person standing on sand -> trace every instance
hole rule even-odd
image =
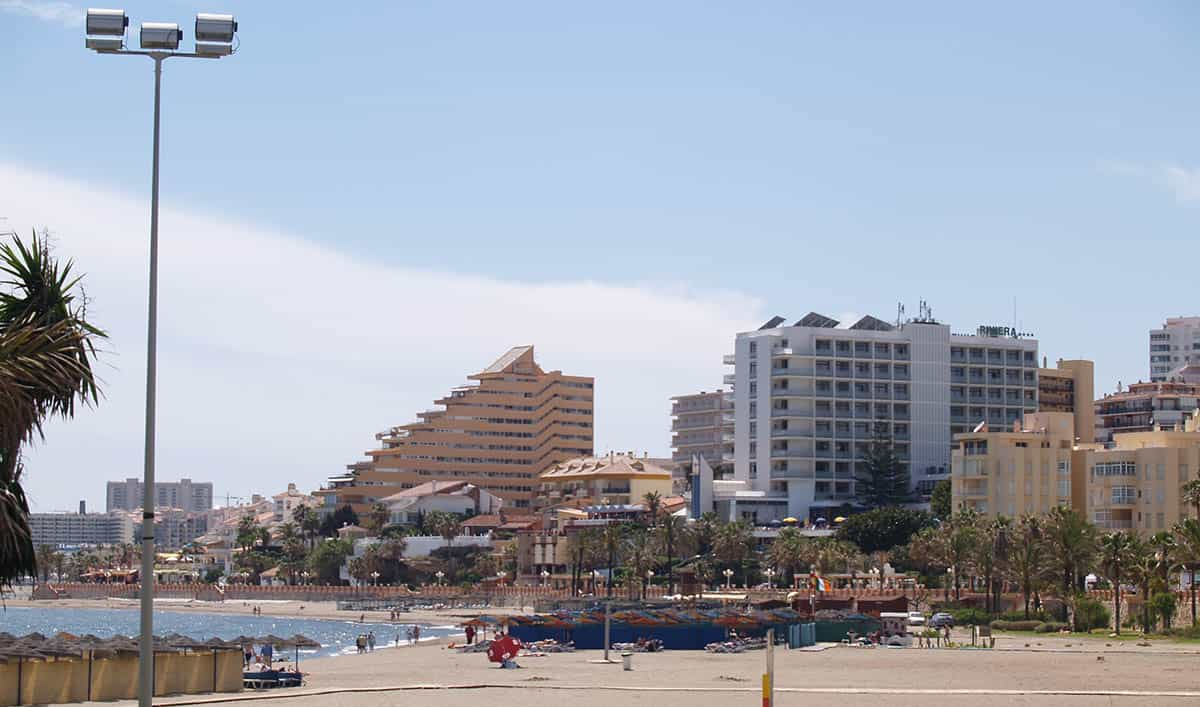
[[[373,652],[376,645],[376,637],[373,630],[369,632],[367,639],[368,645],[368,651]]]
[[[413,626],[413,639],[414,643],[419,642],[420,636],[420,626]]]
[[[473,643],[475,635],[475,630],[472,625],[468,625],[465,630],[465,634],[467,645],[471,645]]]

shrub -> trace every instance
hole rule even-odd
[[[1017,621],[995,620],[990,623],[991,629],[1005,631],[1034,631],[1044,623],[1038,620],[1021,620]]]
[[[1178,637],[1192,639],[1200,639],[1200,627],[1194,627],[1190,626],[1176,629],[1171,629],[1170,634]]]
[[[1089,597],[1080,596],[1076,601],[1075,610],[1074,631],[1087,632],[1095,628],[1108,628],[1110,620],[1110,615],[1108,609],[1098,601]]]
[[[1067,624],[1062,622],[1052,621],[1048,621],[1042,623],[1033,630],[1038,633],[1056,633],[1061,631],[1065,628],[1067,628]]]
[[[958,608],[949,610],[949,613],[953,616],[956,625],[964,626],[967,625],[988,625],[992,619],[992,616],[984,610],[972,608]]]
[[[1005,621],[1031,621],[1042,622],[1049,619],[1045,611],[1041,610],[1035,611],[1031,610],[1027,618],[1023,610],[1017,610],[1000,613],[999,619]]]

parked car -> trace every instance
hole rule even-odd
[[[929,626],[935,628],[942,628],[948,626],[952,628],[954,627],[955,623],[954,617],[950,614],[945,612],[938,612],[931,617],[928,623]]]

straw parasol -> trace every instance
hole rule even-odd
[[[297,633],[289,640],[295,649],[295,660],[297,668],[297,672],[299,672],[299,652],[301,648],[320,648],[322,644],[302,634]]]

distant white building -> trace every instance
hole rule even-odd
[[[194,482],[190,479],[184,478],[177,482],[156,482],[154,488],[156,498],[155,507],[177,508],[186,512],[209,511],[213,506],[213,484],[209,482]],[[106,511],[124,510],[131,511],[139,509],[143,506],[144,496],[142,480],[137,478],[129,478],[124,481],[108,481],[106,489]]]
[[[390,524],[416,525],[424,515],[436,510],[466,516],[474,516],[499,512],[503,499],[480,487],[465,481],[431,481],[386,497],[380,502],[388,508]]]
[[[48,545],[53,547],[64,546],[97,545],[115,545],[133,542],[133,525],[128,515],[123,513],[101,514],[57,513],[30,513],[29,519],[34,547]]]
[[[1161,328],[1149,331],[1150,380],[1154,382],[1163,382],[1172,378],[1172,372],[1193,363],[1200,364],[1200,316],[1167,318]]]
[[[317,497],[298,491],[295,483],[288,483],[287,490],[272,497],[275,517],[277,521],[283,522],[292,521],[295,509],[301,506],[315,508],[321,503]]]

